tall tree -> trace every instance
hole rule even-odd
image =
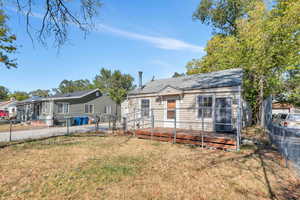
[[[76,81],[70,80],[63,80],[59,85],[57,89],[54,89],[55,92],[64,94],[65,93],[72,93],[72,92],[85,90],[92,89],[93,87],[93,86],[88,79],[83,79],[79,80],[74,80]]]
[[[9,91],[6,87],[2,86],[0,86],[0,101],[3,101],[8,99],[9,97]]]
[[[8,68],[15,67],[17,66],[16,61],[17,60],[13,59],[10,58],[13,53],[15,53],[16,49],[16,45],[14,43],[15,39],[16,41],[16,36],[10,33],[10,31],[6,24],[8,19],[3,10],[1,8],[0,11],[0,63],[1,63],[6,67]],[[0,5],[1,7],[1,3],[0,1]]]
[[[94,82],[95,87],[99,88],[102,92],[109,94],[111,98],[115,101],[117,105],[120,105],[125,99],[127,95],[128,91],[129,91],[134,88],[133,81],[134,80],[132,76],[128,74],[122,74],[119,70],[113,71],[103,68],[100,70],[100,74],[95,77]]]
[[[248,6],[251,1],[247,0],[201,0],[200,4],[194,13],[192,18],[199,20],[204,24],[211,25],[214,30],[214,32],[222,34],[231,35],[235,35],[237,32],[237,23],[236,25],[237,20],[243,17],[247,12]]]
[[[293,70],[300,65],[299,32],[300,17],[298,13],[300,13],[300,4],[294,1],[282,1],[285,5],[284,9],[276,7],[269,11],[266,8],[265,4],[261,2],[254,2],[248,12],[247,17],[236,20],[236,34],[227,36],[223,35],[216,35],[209,41],[206,48],[207,53],[202,59],[190,61],[187,66],[188,74],[216,71],[224,69],[241,67],[245,69],[244,86],[245,89],[244,94],[245,98],[251,103],[254,115],[254,118],[257,123],[261,123],[262,103],[264,98],[272,94],[277,94],[280,90],[284,82],[284,76],[289,70]],[[279,9],[281,14],[277,13]]]

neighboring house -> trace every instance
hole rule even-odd
[[[231,69],[222,71],[171,78],[151,81],[142,86],[142,78],[140,72],[140,87],[129,93],[127,99],[122,105],[122,117],[127,118],[128,124],[128,129],[138,126],[142,123],[138,121],[138,125],[133,123],[137,119],[143,119],[139,121],[151,120],[152,114],[155,122],[155,127],[169,128],[173,128],[175,119],[176,119],[176,128],[198,130],[218,132],[233,132],[237,130],[238,126],[246,126],[251,120],[251,112],[246,103],[242,98],[242,89],[243,69]]]
[[[17,101],[13,98],[12,98],[8,101],[0,102],[0,110],[5,111],[7,111],[9,114],[9,118],[11,118],[16,117],[17,113],[17,108],[16,106],[18,101]]]
[[[33,121],[37,120],[45,123],[50,126],[56,123],[65,122],[66,117],[80,117],[84,116],[91,117],[100,116],[106,114],[120,114],[120,108],[116,104],[109,96],[101,93],[99,89],[81,91],[65,94],[60,94],[44,98],[42,97],[32,97],[18,103],[18,118],[22,121]]]

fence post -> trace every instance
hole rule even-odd
[[[288,151],[286,143],[285,145],[286,135],[286,129],[284,128],[282,128],[283,132],[283,141],[281,143],[281,148],[282,148],[284,152],[285,164],[286,168],[288,168]]]
[[[69,135],[69,117],[67,117],[66,120],[67,131],[67,135]]]
[[[237,129],[236,144],[237,142],[236,147],[236,151],[239,151],[240,149],[241,132],[241,118],[242,120],[241,111],[241,106],[242,108],[241,99],[241,88],[239,85],[239,93],[238,106],[237,121],[236,119],[237,123]]]
[[[134,118],[133,123],[134,121],[134,127],[133,128],[135,132],[136,128],[136,108],[134,108]]]
[[[125,134],[127,131],[127,118],[125,117],[123,117],[123,130]]]
[[[12,121],[10,119],[10,130],[9,128],[10,132],[9,130],[10,133],[9,138],[9,142],[11,142],[12,138]]]
[[[112,116],[108,115],[109,125],[109,131],[111,128],[111,117]]]
[[[201,111],[202,109],[201,116],[202,125],[201,138],[201,144],[203,150],[204,147],[204,135],[203,137],[204,129],[204,109],[202,106]]]
[[[95,121],[96,119],[95,128],[95,132],[97,133],[99,129],[99,127],[100,117],[97,115],[95,115]]]
[[[176,115],[177,111],[176,113],[176,109],[175,107],[174,118],[174,142],[173,142],[175,145],[176,141],[176,133],[177,135],[176,126],[177,121],[176,117],[177,119]]]
[[[112,116],[112,124],[113,122],[112,127],[112,132],[114,135],[116,128],[116,116]]]
[[[154,123],[154,113],[152,108],[151,111],[151,141],[153,139],[153,135]]]

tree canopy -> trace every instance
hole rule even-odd
[[[14,98],[19,101],[25,100],[26,99],[30,97],[30,95],[26,92],[20,91],[16,91],[12,93],[9,95],[9,96]]]
[[[46,90],[39,89],[32,91],[28,94],[32,96],[47,97],[51,95],[50,93],[50,90]]]
[[[9,97],[9,91],[6,87],[2,86],[0,86],[0,101],[3,101],[8,99]]]
[[[288,73],[292,71],[296,74],[298,74],[300,63],[300,40],[299,36],[300,24],[300,4],[295,1],[289,0],[287,1],[279,1],[273,9],[267,11],[265,3],[258,1],[253,1],[248,10],[245,17],[235,20],[236,28],[235,34],[223,35],[216,34],[208,43],[205,50],[208,53],[200,59],[195,59],[187,64],[187,74],[199,73],[222,70],[232,68],[243,68],[245,72],[244,83],[244,96],[251,104],[256,122],[260,123],[263,99],[271,94],[275,95],[283,92],[283,88],[288,91],[291,91],[291,84],[295,86],[292,92],[293,99],[297,96],[298,87],[294,84],[300,79],[295,79],[299,75],[287,76]]]
[[[71,92],[86,90],[94,88],[94,87],[90,82],[88,79],[82,79],[80,80],[74,80],[76,81],[70,80],[64,80],[59,84],[58,88],[52,89],[57,93],[63,93],[61,94],[68,93],[73,93]]]
[[[247,12],[248,6],[251,1],[247,0],[201,0],[200,4],[194,13],[192,18],[199,20],[204,24],[211,25],[215,32],[223,34],[235,35],[237,32],[237,20],[243,17]]]
[[[172,76],[172,78],[181,77],[182,76],[186,76],[184,75],[186,74],[182,73],[175,72]]]
[[[15,67],[17,66],[16,61],[15,59],[11,59],[12,54],[15,53],[16,49],[15,40],[16,40],[16,36],[10,33],[10,31],[6,24],[8,19],[3,10],[1,8],[0,11],[0,61],[4,66],[8,68]]]
[[[113,71],[103,68],[100,70],[100,74],[96,76],[93,82],[95,87],[100,89],[103,92],[109,94],[114,101],[118,104],[122,104],[120,103],[126,98],[128,91],[129,91],[134,88],[133,81],[134,80],[132,76],[128,74],[124,74],[122,73],[118,70]]]

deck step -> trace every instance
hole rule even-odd
[[[211,147],[219,149],[236,149],[236,143],[235,139],[231,138],[220,137],[213,135],[209,135],[204,133],[203,136],[203,146],[207,147]],[[170,142],[174,142],[174,135],[175,134],[162,131],[156,131],[144,130],[140,129],[142,130],[136,130],[135,133],[138,138],[143,139],[150,139],[160,141]],[[197,145],[202,146],[202,136],[200,135],[192,135],[187,133],[179,132],[176,135],[176,143],[186,144]]]

